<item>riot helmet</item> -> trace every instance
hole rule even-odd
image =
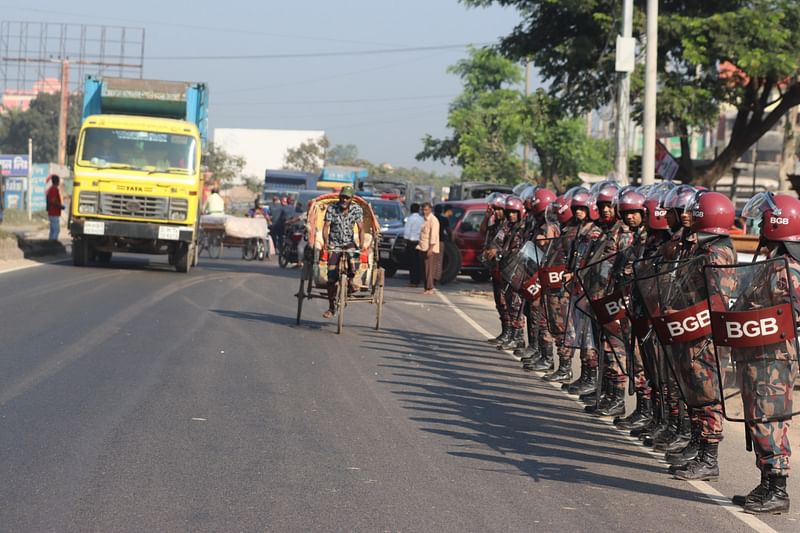
[[[729,235],[735,219],[735,207],[728,197],[718,192],[710,191],[698,191],[686,206],[685,211],[691,215],[691,230],[700,233],[709,233],[721,235]]]
[[[647,227],[652,230],[669,230],[670,226],[667,220],[667,210],[659,205],[659,201],[654,198],[646,200],[644,204],[645,210],[646,208]]]
[[[544,187],[538,187],[534,192],[533,197],[531,200],[531,209],[534,215],[539,215],[543,214],[549,205],[557,199],[556,194]]]

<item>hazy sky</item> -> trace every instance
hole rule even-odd
[[[499,8],[467,9],[455,0],[317,0],[209,1],[143,0],[125,2],[106,0],[36,0],[14,4],[0,2],[4,20],[18,20],[140,26],[146,27],[145,77],[207,82],[211,90],[210,127],[325,129],[333,144],[356,144],[362,157],[375,161],[407,166],[418,164],[413,157],[421,148],[420,138],[426,133],[444,136],[448,101],[460,91],[460,80],[444,71],[448,66],[466,55],[463,49],[429,50],[369,55],[314,56],[318,53],[370,51],[391,48],[494,43],[520,20],[516,12]],[[306,57],[243,59],[176,59],[188,56],[233,56],[271,54],[310,54]]]

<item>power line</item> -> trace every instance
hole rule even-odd
[[[305,58],[336,57],[392,54],[434,50],[463,49],[471,43],[461,44],[426,46],[347,51],[332,51],[268,54],[238,55],[192,56],[146,56],[145,59],[153,61],[172,60],[190,61],[199,60],[207,61],[220,60],[247,60],[270,59]],[[487,43],[472,43],[479,46]]]
[[[323,37],[308,35],[295,35],[227,27],[219,27],[150,20],[137,20],[124,17],[117,17],[101,15],[94,13],[82,13],[58,11],[37,8],[21,7],[14,5],[0,5],[3,10],[15,10],[39,13],[49,15],[60,15],[83,19],[91,18],[99,20],[106,20],[147,25],[180,28],[184,29],[210,31],[225,33],[255,35],[288,39],[306,40],[352,44],[367,44],[387,46],[397,46],[397,43],[387,43]]]
[[[215,95],[224,94],[234,94],[290,86],[326,81],[344,78],[356,75],[384,70],[391,69],[400,66],[414,63],[427,59],[439,56],[447,52],[447,49],[408,60],[386,64],[380,66],[352,71],[334,74],[327,76],[304,79],[270,84],[257,87],[244,88],[229,90],[215,91]]]
[[[439,94],[437,95],[411,96],[404,96],[380,98],[365,98],[349,99],[327,100],[302,100],[286,101],[234,102],[214,102],[213,106],[244,106],[267,105],[300,105],[323,104],[360,103],[376,102],[399,101],[418,100],[448,98],[454,98],[453,94]]]
[[[353,111],[342,113],[317,113],[310,115],[301,115],[289,114],[277,115],[273,114],[263,115],[235,115],[222,117],[225,120],[258,119],[265,120],[280,119],[285,120],[287,119],[294,120],[339,117],[362,116],[372,116],[397,113],[411,111],[418,111],[430,109],[438,109],[442,107],[441,103],[401,108],[384,108],[368,110]]]

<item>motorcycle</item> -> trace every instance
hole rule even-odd
[[[301,257],[300,248],[305,238],[305,229],[303,224],[298,223],[290,226],[285,230],[281,248],[278,254],[278,261],[280,268],[285,268],[292,263],[301,263]]]

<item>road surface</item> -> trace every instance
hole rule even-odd
[[[176,274],[156,258],[123,255],[107,267],[80,268],[58,263],[0,275],[0,531],[598,531],[800,531],[800,488],[793,477],[790,488],[796,503],[791,514],[754,520],[717,504],[705,484],[692,485],[669,478],[664,464],[603,421],[585,415],[575,401],[533,375],[523,374],[507,356],[488,347],[478,329],[497,329],[489,302],[449,288],[444,296],[426,297],[404,286],[405,279],[390,280],[382,331],[375,331],[373,306],[349,306],[343,335],[335,335],[335,322],[322,320],[323,302],[306,303],[303,324],[295,326],[297,270],[281,270],[273,263],[245,263],[232,253],[219,261],[206,260],[188,275]],[[733,427],[723,449],[722,481],[710,485],[725,497],[750,490],[757,482],[757,473]]]

